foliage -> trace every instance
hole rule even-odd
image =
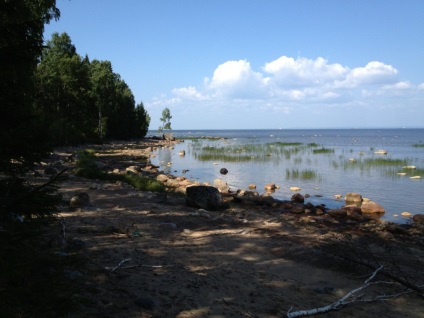
[[[113,72],[111,61],[90,60],[87,56],[83,58],[78,54],[69,36],[65,33],[59,34],[55,32],[47,43],[36,71],[37,87],[37,97],[34,107],[38,114],[42,117],[44,125],[49,126],[53,145],[73,144],[96,140],[142,138],[147,132],[150,120],[141,102],[136,108],[134,97],[129,87],[119,75]]]
[[[56,187],[51,182],[43,186],[29,184],[23,178],[25,173],[33,169],[35,164],[47,155],[49,150],[47,131],[33,111],[32,106],[34,98],[34,73],[42,51],[44,24],[49,22],[53,18],[59,18],[59,12],[53,0],[24,0],[20,1],[4,1],[0,3],[0,55],[1,59],[0,72],[0,218],[3,222],[7,222],[13,213],[20,216],[43,215],[49,214],[54,210],[54,206],[60,198],[55,194]]]
[[[163,124],[163,126],[160,126],[158,130],[160,131],[167,130],[171,130],[171,124],[170,119],[171,121],[172,117],[168,108],[165,108],[162,112],[162,116],[160,119]]]

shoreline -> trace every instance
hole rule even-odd
[[[139,191],[124,183],[71,176],[60,184],[60,189],[68,203],[60,208],[58,229],[66,225],[66,244],[54,248],[64,255],[78,255],[83,261],[73,270],[80,276],[74,282],[82,287],[72,298],[83,299],[77,312],[79,317],[110,315],[121,317],[135,316],[144,318],[171,317],[187,318],[220,316],[225,317],[284,317],[291,307],[295,310],[314,308],[333,302],[363,283],[351,276],[368,275],[374,260],[386,267],[380,279],[385,281],[389,272],[396,280],[390,284],[405,289],[400,278],[405,276],[419,286],[424,284],[419,274],[424,264],[424,226],[416,225],[410,228],[373,221],[355,223],[348,219],[308,213],[292,213],[287,205],[293,202],[284,202],[286,208],[267,197],[259,205],[249,200],[242,202],[231,202],[228,209],[214,211],[187,206],[184,195],[179,194]],[[380,302],[350,306],[328,313],[327,317],[338,318],[349,316],[396,318],[402,315],[419,318],[424,308],[420,295],[413,293],[390,300],[389,306]],[[118,169],[122,173],[135,164],[146,167],[149,161],[140,162],[139,158],[149,155],[159,141],[141,140],[133,143],[117,142],[95,147],[106,170]],[[71,168],[76,162],[65,162],[65,158],[87,146],[57,149],[52,162],[46,164],[57,165],[59,161]],[[86,192],[90,203],[77,206],[69,205],[73,197]],[[139,172],[154,177],[160,173],[148,169]],[[52,229],[52,235],[57,235],[57,230]]]

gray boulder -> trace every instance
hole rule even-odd
[[[222,198],[221,194],[216,187],[208,186],[191,186],[186,188],[186,204],[191,207],[200,208],[208,210],[217,210],[225,208]]]

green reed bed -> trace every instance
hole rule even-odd
[[[309,169],[300,170],[298,169],[286,169],[286,179],[290,179],[292,180],[296,179],[311,180],[320,179],[316,171]]]
[[[220,142],[211,144],[212,143],[205,144],[196,140],[192,145],[193,154],[196,159],[203,161],[215,161],[217,160],[231,162],[254,161],[268,161],[272,157],[275,161],[283,157],[288,160],[293,154],[297,154],[306,148],[301,143],[291,142],[277,142],[262,144],[253,143],[249,144],[238,144],[224,143]]]
[[[360,161],[364,166],[374,167],[383,166],[406,166],[408,163],[408,159],[401,159],[383,158],[379,157],[381,158],[367,158]]]
[[[335,152],[335,150],[331,148],[325,148],[324,147],[317,149],[313,149],[312,152],[314,154],[331,154]]]
[[[419,148],[424,148],[424,143],[420,143],[416,144],[413,144],[412,147]]]

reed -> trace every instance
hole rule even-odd
[[[324,147],[317,149],[313,149],[313,154],[323,154],[334,153],[335,151],[336,150],[329,148],[325,148]]]
[[[309,169],[302,170],[296,169],[286,169],[286,179],[307,179],[309,180],[318,178],[318,175],[316,171]]]

